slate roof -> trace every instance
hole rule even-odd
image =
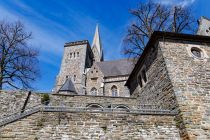
[[[73,83],[70,78],[68,78],[63,85],[59,90],[58,92],[62,92],[62,91],[75,93],[76,95],[76,91]]]
[[[96,64],[100,69],[106,78],[107,77],[111,77],[118,76],[129,75],[131,72],[134,66],[132,59],[121,59],[123,60],[109,61],[96,62]]]

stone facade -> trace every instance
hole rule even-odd
[[[139,103],[159,104],[165,108],[166,108],[178,111],[178,114],[175,119],[180,132],[181,137],[184,139],[210,139],[210,116],[209,112],[210,108],[210,91],[209,84],[210,86],[209,76],[210,64],[209,60],[210,52],[210,37],[191,35],[169,33],[155,32],[151,38],[143,54],[142,55],[128,80],[127,85],[129,86],[132,96],[137,98]],[[139,73],[142,72],[143,67],[146,71],[147,80],[145,83],[143,77],[139,78]],[[139,81],[141,78],[141,84]]]
[[[85,94],[85,71],[86,69],[91,67],[93,62],[93,58],[90,47],[88,41],[78,41],[80,42],[67,43],[64,48],[64,53],[61,65],[59,75],[58,73],[55,89],[55,91],[58,91],[64,83],[65,82],[67,78],[71,78],[71,79],[74,84],[77,93],[81,94]]]
[[[109,139],[112,140],[135,140],[152,139],[157,140],[168,139],[179,140],[180,138],[179,132],[174,121],[173,122],[174,116],[156,116],[148,115],[122,114],[90,113],[61,113],[57,112],[51,113],[43,113],[45,112],[32,115],[21,120],[0,128],[0,139],[3,140],[50,140],[72,140],[98,140],[96,139],[105,140]]]
[[[117,96],[124,97],[130,97],[130,94],[128,89],[125,85],[126,79],[127,81],[128,76],[117,76],[111,77],[113,76],[108,77],[105,77],[103,73],[100,69],[95,63],[90,69],[87,73],[87,77],[86,86],[87,95],[92,95],[91,89],[96,88],[97,90],[97,95],[102,96],[113,96],[112,93],[112,87],[115,86],[117,87]]]
[[[103,96],[101,95],[108,96],[112,96],[111,90],[114,85],[117,89],[117,92],[115,96],[128,97],[130,96],[128,88],[124,86],[124,85],[133,66],[130,65],[130,63],[123,63],[126,65],[123,67],[119,67],[123,60],[119,60],[119,64],[117,63],[118,61],[103,61],[103,49],[101,44],[98,26],[97,25],[92,45],[90,48],[89,42],[85,40],[86,41],[79,41],[67,43],[64,46],[64,52],[62,61],[59,74],[58,74],[54,91],[54,93],[62,92],[64,91],[60,91],[61,87],[64,86],[67,79],[70,78],[74,86],[73,89],[76,89],[76,94],[83,95],[87,94],[88,95]],[[105,73],[110,71],[114,72],[115,70],[115,75],[105,75]],[[73,91],[64,90],[66,94],[75,94],[71,92]],[[98,65],[107,65],[104,67],[99,68]],[[109,64],[112,64],[112,68],[109,68]],[[129,69],[129,72],[121,69]],[[113,65],[113,63],[117,65]]]
[[[176,42],[170,41],[165,42],[160,42],[160,46],[163,52],[163,55],[165,59],[166,64],[176,97],[177,102],[179,106],[180,114],[179,119],[182,118],[183,122],[179,124],[180,127],[185,126],[183,133],[182,131],[184,137],[191,139],[210,139],[210,79],[210,58],[209,60],[210,52],[210,43],[199,42],[193,41],[195,42],[177,41]],[[203,51],[202,58],[196,58],[189,50],[194,47],[199,48]]]
[[[118,96],[125,97],[130,97],[130,93],[128,89],[125,85],[126,79],[127,81],[128,76],[123,76],[125,77],[121,76],[123,77],[111,77],[105,78],[104,83],[105,83],[104,86],[105,91],[104,91],[107,96],[113,96],[112,93],[112,87],[115,86],[117,87],[117,92]]]
[[[28,93],[29,92],[21,91],[0,91],[0,118],[5,117],[3,116],[8,116],[8,115],[16,112],[21,111],[22,108],[27,97]],[[26,108],[29,108],[36,105],[41,104],[41,98],[40,94],[38,94],[32,93],[30,97],[26,106]]]
[[[97,92],[96,92],[95,96],[96,95],[102,96],[105,95],[104,88],[104,84],[103,86],[104,80],[104,76],[100,69],[99,68],[96,64],[95,62],[93,65],[87,73],[87,77],[86,86],[87,95],[92,95],[91,89],[92,90],[94,88],[95,88]]]
[[[169,78],[167,70],[165,66],[166,66],[162,52],[159,46],[159,44],[155,44],[154,47],[151,47],[143,60],[141,64],[138,65],[138,70],[136,70],[135,74],[130,81],[129,87],[131,91],[131,97],[133,97],[137,98],[140,104],[154,104],[159,105],[164,108],[170,109],[174,109],[176,105],[175,101],[175,97],[173,92],[172,85]],[[139,76],[143,67],[146,72],[147,80],[148,81],[144,83],[143,79]],[[142,87],[140,87],[139,81],[140,79],[142,83]]]

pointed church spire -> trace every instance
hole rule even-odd
[[[96,28],[92,44],[92,48],[94,55],[95,61],[103,61],[103,52],[101,43],[99,31],[99,27],[97,23]]]

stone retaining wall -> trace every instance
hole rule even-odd
[[[138,108],[137,103],[135,98],[123,97],[119,97],[101,96],[96,96],[80,95],[76,96],[62,95],[58,94],[56,95],[51,95],[50,97],[51,101],[50,105],[55,106],[60,106],[77,107],[87,107],[87,105],[93,104],[95,103],[106,108],[108,108],[113,105],[113,107],[117,105],[125,105],[129,107],[131,109],[136,109]]]
[[[4,116],[6,116],[21,110],[27,97],[28,93],[29,92],[21,91],[0,91],[0,118]],[[41,99],[40,94],[38,94],[32,93],[30,97],[27,105],[26,108],[33,107],[31,106],[37,105],[41,103]]]
[[[157,140],[162,139],[180,140],[179,132],[174,121],[174,116],[152,115],[139,115],[131,114],[109,113],[62,113],[58,112],[54,113],[50,113],[40,112],[5,126],[0,128],[0,139],[3,140],[53,140],[61,140],[59,139],[68,140],[74,139],[78,140],[83,139],[90,140],[98,139],[103,140],[107,139],[118,140],[139,140],[144,139],[149,140],[153,139]]]

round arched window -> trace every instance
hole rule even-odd
[[[191,51],[192,55],[198,58],[202,58],[202,50],[198,48],[193,47],[192,49],[191,47]]]
[[[117,88],[114,84],[114,87],[113,85],[111,89],[112,93],[112,96],[116,96],[114,97],[118,96],[118,93]]]

